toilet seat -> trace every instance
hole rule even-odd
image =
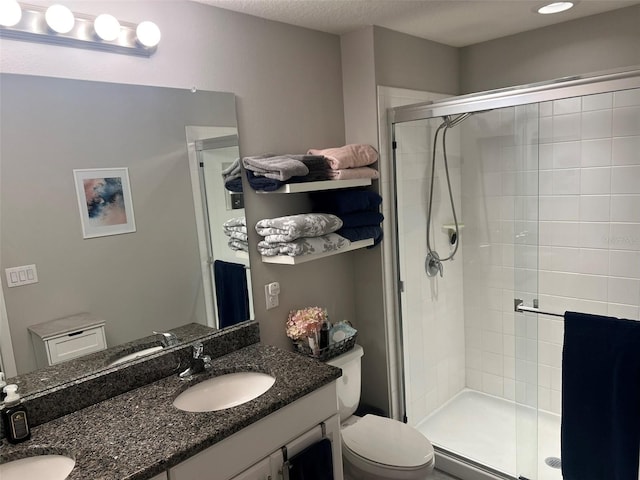
[[[343,454],[345,469],[345,479],[352,478],[365,478],[379,480],[425,480],[429,475],[434,466],[434,462],[416,469],[404,469],[397,467],[387,466],[372,462],[357,455],[347,448],[343,448]]]
[[[343,447],[345,454],[364,467],[410,472],[432,467],[434,461],[434,453],[433,446],[422,434],[412,427],[401,422],[395,420],[374,415],[366,415],[355,423],[345,426],[342,430]]]

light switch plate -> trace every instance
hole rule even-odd
[[[7,281],[8,288],[38,283],[38,278],[35,264],[6,268],[5,270]]]

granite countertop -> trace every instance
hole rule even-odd
[[[70,454],[75,457],[76,465],[67,480],[142,480],[151,478],[270,414],[338,378],[341,374],[340,370],[312,359],[274,347],[257,343],[212,360],[212,369],[186,382],[173,375],[33,428],[31,440],[17,445],[10,445],[4,440],[0,449],[0,462],[7,461],[37,453],[53,453]],[[269,373],[277,379],[273,387],[260,397],[239,406],[215,412],[192,413],[178,410],[172,404],[175,397],[189,386],[211,376],[246,370]]]
[[[19,385],[19,391],[23,397],[50,389],[100,371],[110,368],[110,363],[125,355],[153,346],[161,345],[159,335],[150,335],[145,337],[111,347],[107,349],[87,355],[65,362],[41,368],[35,371],[7,379],[7,383],[14,383]],[[201,324],[191,323],[167,331],[175,333],[181,345],[211,334],[214,330]]]

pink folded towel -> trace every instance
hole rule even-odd
[[[360,179],[364,179],[368,178],[373,179],[379,179],[379,172],[371,167],[355,167],[357,168],[352,168],[332,170],[328,172],[331,179],[334,180]]]
[[[378,161],[378,153],[371,145],[357,144],[351,144],[341,147],[322,149],[309,149],[307,155],[322,155],[326,158],[331,168],[335,170],[367,166]]]

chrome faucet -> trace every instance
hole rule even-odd
[[[173,333],[169,332],[159,332],[153,331],[154,334],[157,335],[161,336],[161,342],[163,347],[169,347],[178,345],[178,340],[177,336]]]
[[[203,343],[198,343],[193,346],[193,353],[191,363],[188,368],[178,374],[180,378],[185,379],[195,374],[200,373],[212,367],[210,355],[203,355]]]

